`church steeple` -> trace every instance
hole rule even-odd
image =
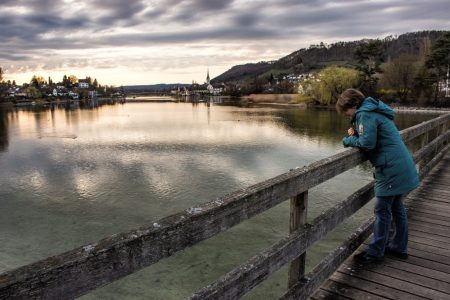
[[[209,68],[207,70],[207,74],[206,83],[209,84],[210,84],[210,81]]]

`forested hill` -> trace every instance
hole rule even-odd
[[[211,80],[214,83],[237,81],[242,81],[260,76],[267,76],[279,74],[289,74],[293,73],[298,74],[308,72],[315,69],[319,69],[332,64],[343,66],[353,66],[356,62],[354,57],[354,53],[358,46],[370,40],[365,39],[363,40],[348,42],[339,42],[329,45],[322,44],[318,45],[312,45],[307,49],[304,48],[296,51],[276,61],[270,62],[249,63],[247,64],[234,66],[229,70]],[[434,43],[445,31],[423,31],[419,32],[408,33],[395,37],[389,36],[380,40],[383,45],[385,61],[396,58],[401,54],[419,55],[422,51],[427,51]]]

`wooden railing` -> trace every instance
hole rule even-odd
[[[364,152],[357,149],[349,149],[335,155],[315,162],[305,167],[295,169],[271,179],[237,191],[213,201],[202,204],[162,219],[148,226],[106,238],[96,243],[83,246],[56,256],[0,274],[0,299],[29,298],[60,299],[72,299],[154,263],[177,252],[208,238],[260,213],[288,199],[291,203],[290,235],[255,256],[239,267],[227,273],[223,277],[192,295],[189,299],[235,299],[244,295],[285,264],[291,263],[289,271],[289,288],[281,299],[304,299],[314,290],[370,235],[373,219],[369,220],[323,260],[309,274],[305,275],[305,253],[307,249],[373,198],[373,181],[354,193],[342,202],[323,213],[307,225],[306,221],[307,201],[309,189],[366,161]],[[403,130],[400,134],[407,143],[420,136],[422,148],[414,153],[414,160],[419,163],[421,176],[425,175],[443,156],[449,148],[450,130],[450,113]]]

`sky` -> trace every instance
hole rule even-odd
[[[235,65],[253,62],[276,60],[297,50],[322,42],[329,44],[340,41],[351,41],[366,38],[378,38],[410,32],[426,30],[450,30],[450,0],[351,0],[329,1],[315,0],[192,0],[181,1],[171,0],[62,0],[0,0],[0,64],[6,79],[15,80],[18,84],[30,81],[33,75],[51,77],[53,81],[61,81],[64,74],[84,78],[88,76],[98,79],[98,83],[117,86],[140,84],[205,82],[207,69],[212,79]]]

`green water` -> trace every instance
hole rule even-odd
[[[161,218],[288,171],[342,151],[341,140],[348,126],[348,120],[338,116],[334,111],[246,107],[184,103],[125,103],[88,108],[28,108],[0,110],[0,259],[0,273],[103,238],[109,235],[153,223]],[[223,233],[151,266],[86,295],[83,299],[180,299],[188,296],[287,235],[289,225],[289,204],[287,201],[274,208]],[[371,180],[370,166],[362,165],[310,190],[308,214],[310,220]],[[369,205],[308,252],[308,269],[312,267],[330,250],[372,213]],[[275,299],[286,290],[286,271],[285,267],[246,297],[253,299]],[[397,124],[401,129],[430,118],[433,115],[399,114]]]

